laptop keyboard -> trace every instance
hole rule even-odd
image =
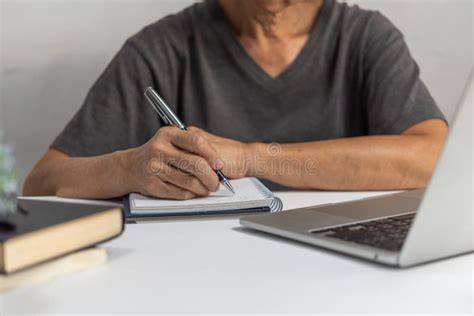
[[[408,232],[414,218],[415,213],[387,218],[342,226],[324,230],[312,231],[315,234],[323,234],[325,237],[337,239],[391,251],[400,251]]]

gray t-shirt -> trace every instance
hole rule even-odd
[[[161,126],[160,119],[144,98],[143,93],[148,86],[153,86],[173,108],[187,125],[199,127],[217,135],[246,142],[268,142],[291,143],[380,134],[399,134],[417,123],[430,119],[445,119],[420,78],[419,68],[411,56],[400,31],[381,14],[331,0],[325,0],[309,39],[294,62],[276,78],[270,77],[258,66],[241,45],[226,17],[216,0],[209,0],[192,6],[179,13],[167,17],[145,28],[127,41],[90,91],[82,107],[51,146],[71,156],[93,156],[140,146],[149,140]]]

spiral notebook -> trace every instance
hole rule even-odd
[[[281,200],[274,196],[272,192],[267,188],[257,178],[244,178],[230,181],[235,190],[235,195],[223,188],[207,197],[196,198],[189,200],[182,201],[163,199],[150,198],[139,194],[134,193],[130,195],[125,203],[125,210],[127,218],[142,217],[173,216],[202,215],[221,214],[253,213],[254,212],[277,212],[282,210],[283,206]]]

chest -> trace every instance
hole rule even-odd
[[[357,75],[348,59],[336,54],[326,54],[330,49],[305,44],[302,40],[303,48],[287,54],[283,50],[275,53],[275,60],[269,59],[268,54],[259,59],[259,50],[255,51],[255,56],[251,56],[252,49],[246,50],[232,41],[216,50],[209,50],[207,45],[196,45],[193,49],[190,59],[184,62],[182,74],[176,88],[178,110],[188,125],[195,125],[217,135],[247,142],[278,142],[285,143],[310,141],[364,135],[365,131],[365,123],[363,106],[359,101],[358,88],[354,81]],[[278,76],[272,76],[270,71],[279,71]]]
[[[291,38],[267,41],[261,41],[245,36],[238,37],[238,40],[244,51],[269,77],[276,78],[295,61],[305,45],[310,35],[307,34]]]
[[[180,103],[182,115],[188,124],[200,127],[210,132],[221,136],[246,142],[272,142],[289,143],[313,141],[363,135],[365,121],[355,96],[344,92],[338,87],[331,84],[330,77],[313,74],[287,81],[276,80],[263,85],[255,81],[246,79],[233,72],[200,79],[201,86],[188,85]],[[200,82],[194,78],[191,82]]]

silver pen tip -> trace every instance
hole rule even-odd
[[[234,189],[230,183],[229,181],[225,180],[221,183],[226,187],[226,188],[234,194],[235,194],[235,190]]]

